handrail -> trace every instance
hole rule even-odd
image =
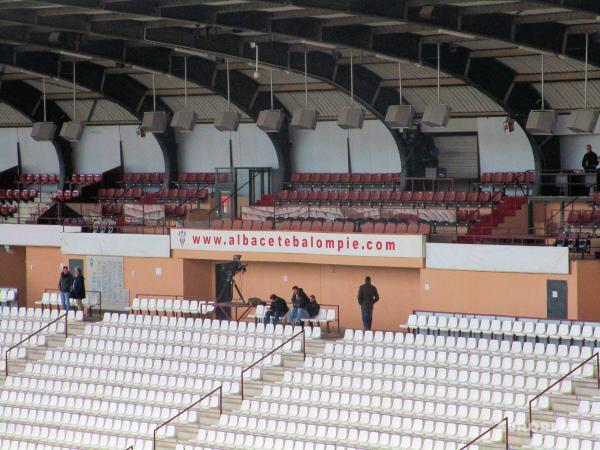
[[[463,450],[467,448],[473,444],[484,436],[492,431],[502,424],[505,423],[505,450],[509,450],[509,441],[508,436],[509,432],[508,417],[504,417],[501,421],[497,423],[472,440],[459,449]]]
[[[528,408],[529,412],[528,421],[530,436],[531,437],[533,436],[532,421],[532,403],[538,399],[543,395],[582,367],[593,359],[596,358],[597,385],[600,390],[600,358],[599,353],[595,353],[569,372],[553,383],[544,390],[532,398],[529,402]]]
[[[568,207],[576,202],[581,196],[577,196],[572,199],[568,202],[560,207],[557,211],[544,221],[548,224],[554,217],[562,212],[564,215],[564,212]]]
[[[304,327],[300,332],[293,336],[288,339],[280,345],[253,363],[249,366],[243,369],[240,375],[241,384],[240,382],[241,398],[243,402],[244,399],[244,373],[253,368],[268,357],[270,356],[295,339],[302,334],[302,339],[303,359],[306,360],[306,341]]]
[[[68,337],[68,318],[67,320],[68,313],[64,313],[64,314],[58,317],[58,318],[47,324],[32,334],[23,339],[22,340],[5,351],[5,376],[8,376],[9,369],[8,364],[8,356],[9,352],[17,347],[21,344],[27,341],[55,323],[65,317],[65,337]]]
[[[211,396],[219,390],[219,415],[223,414],[222,413],[222,394],[222,384],[219,387],[208,393],[192,404],[165,422],[164,422],[154,429],[153,434],[153,450],[156,450],[156,435],[157,431],[170,423],[188,411],[207,398]]]
[[[209,222],[209,227],[210,229],[211,214],[222,206],[228,201],[234,197],[239,191],[254,181],[256,177],[261,173],[257,172],[244,183],[238,187],[231,193],[222,200],[219,203],[209,210],[207,214]]]

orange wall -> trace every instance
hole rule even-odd
[[[20,304],[25,306],[27,298],[26,290],[26,248],[24,247],[11,246],[8,252],[0,248],[0,287],[16,287],[18,290]]]
[[[184,293],[184,288],[183,261],[179,259],[167,258],[142,258],[124,257],[124,287],[129,289],[130,299],[132,299],[139,294],[152,294],[169,296],[182,296]],[[159,269],[160,275],[156,270]]]
[[[576,270],[578,293],[578,319],[586,321],[600,321],[600,260],[579,260],[574,263]]]
[[[35,302],[40,300],[43,294],[46,289],[57,289],[58,281],[60,275],[61,265],[67,265],[69,260],[69,255],[62,255],[60,248],[46,247],[27,247],[26,252],[26,263],[27,307],[33,307]]]
[[[185,259],[187,260],[183,260],[183,295],[187,298],[192,298],[215,297],[214,265],[213,261],[193,260]]]
[[[418,309],[454,312],[542,317],[546,317],[547,311],[547,280],[568,280],[568,316],[573,319],[577,317],[577,280],[575,275],[552,275],[438,270],[424,268],[421,272]]]

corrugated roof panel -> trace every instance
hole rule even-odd
[[[177,77],[172,77],[159,75],[155,75],[155,89],[184,89],[184,80]],[[152,74],[131,74],[130,77],[136,80],[142,84],[149,89],[152,89]],[[199,85],[188,80],[188,87],[191,88],[201,87]]]
[[[29,124],[32,122],[27,117],[20,112],[4,102],[0,102],[0,125],[10,125],[25,124]]]
[[[292,72],[286,73],[285,71],[275,70],[273,72],[273,84],[299,84],[304,83],[304,75],[298,73]],[[268,69],[260,69],[260,76],[257,82],[263,85],[268,85],[270,82],[270,74]],[[253,78],[254,71],[252,68],[247,70],[241,70],[240,72],[244,73],[247,77]],[[320,82],[319,80],[314,78],[308,77],[308,83],[316,83]]]
[[[326,119],[331,119],[336,118],[342,109],[351,105],[351,101],[350,96],[339,91],[331,90],[333,91],[317,91],[309,92],[308,97],[308,104],[309,108],[317,110],[321,118]],[[291,92],[287,93],[277,93],[276,97],[291,113],[297,109],[305,107],[305,94],[302,92]],[[365,111],[366,117],[372,117],[372,115]]]
[[[132,122],[139,122],[139,119],[121,106],[111,101],[100,99],[102,100],[97,100],[90,121],[93,122],[117,122],[121,121]]]
[[[544,88],[544,94],[546,106],[556,109],[570,109],[583,108],[584,104],[584,81],[570,81],[568,82],[546,82]],[[590,80],[588,84],[587,106],[591,108],[596,108],[600,107],[600,80]],[[533,86],[541,95],[541,83],[534,83]]]
[[[72,93],[72,85],[70,82],[59,80],[53,80],[47,79],[45,83],[45,92],[48,94],[68,94]],[[42,80],[35,79],[37,80],[26,80],[25,82],[30,85],[37,89],[41,92],[43,91],[43,84]],[[77,85],[76,88],[77,92],[89,92],[89,90]]]
[[[487,50],[507,48],[517,48],[517,46],[513,45],[503,42],[490,39],[491,40],[473,40],[457,42],[456,45],[472,50]]]
[[[530,56],[508,57],[498,58],[499,61],[519,74],[536,74],[541,72],[541,57],[538,55],[532,55]],[[553,56],[546,55],[544,58],[544,73],[550,73],[571,72],[584,71],[584,63],[571,59],[564,59]]]
[[[226,99],[218,95],[199,95],[195,96],[188,96],[188,102],[187,109],[194,111],[198,116],[198,121],[213,121],[218,113],[223,111],[227,111],[228,108]],[[183,96],[167,96],[162,98],[165,103],[174,111],[186,109]],[[233,104],[231,104],[231,110],[238,111],[243,119],[248,119],[249,117]]]
[[[423,66],[419,66],[409,63],[401,63],[402,75],[403,79],[437,78],[437,73],[436,69]],[[364,64],[365,67],[383,79],[387,80],[398,79],[399,73],[397,63],[383,63],[379,64]],[[442,72],[440,77],[450,77],[450,75]]]
[[[502,107],[477,89],[469,86],[443,86],[440,91],[440,98],[441,102],[446,104],[456,113],[479,113],[500,112],[504,111]],[[403,88],[403,95],[407,102],[412,105],[417,113],[422,113],[425,109],[427,105],[437,103],[437,88],[433,87],[425,88]]]
[[[88,121],[92,108],[94,104],[94,100],[78,100],[76,103],[76,120],[83,121]],[[68,115],[71,120],[74,120],[73,115],[73,101],[57,101],[58,106]]]

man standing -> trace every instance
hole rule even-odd
[[[376,287],[371,284],[371,278],[367,276],[364,284],[360,286],[358,293],[358,302],[361,307],[362,317],[364,328],[366,330],[371,330],[373,313],[373,305],[379,301],[379,295]]]
[[[74,279],[67,266],[64,266],[60,275],[58,284],[58,288],[60,292],[60,297],[63,310],[67,311],[70,309],[70,305],[69,300],[74,280]]]
[[[596,169],[599,163],[598,157],[596,153],[592,151],[592,147],[589,143],[586,146],[586,152],[583,158],[582,162],[582,166],[585,171],[588,172],[596,171]]]

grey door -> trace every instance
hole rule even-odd
[[[567,319],[568,313],[568,293],[567,282],[563,280],[547,280],[547,318],[556,319]]]

